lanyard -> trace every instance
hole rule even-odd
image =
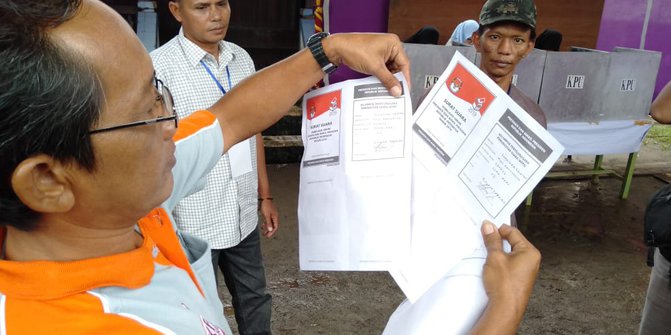
[[[222,92],[225,95],[227,93],[226,91],[219,81],[208,66],[204,63],[202,59],[201,58],[200,62],[203,66],[212,79],[213,79],[218,87]],[[231,79],[228,65],[227,64],[226,69],[229,88],[229,90],[232,86]]]

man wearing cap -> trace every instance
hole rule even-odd
[[[546,116],[539,105],[521,92],[512,82],[514,70],[520,61],[533,51],[536,34],[536,19],[537,13],[536,8],[532,0],[489,0],[484,4],[479,17],[480,28],[474,33],[473,42],[477,51],[481,53],[480,69],[499,85],[517,103],[542,126],[546,127]]]
[[[513,75],[516,68],[520,61],[533,51],[536,37],[536,20],[537,14],[536,7],[532,0],[489,0],[484,4],[479,17],[480,28],[473,34],[473,44],[481,56],[480,69],[499,85],[508,95],[542,126],[547,127],[545,114],[539,105],[527,96],[512,83]],[[511,223],[514,227],[517,224],[514,212],[511,216]]]
[[[483,267],[487,268],[485,250],[476,250],[473,254],[465,258],[415,302],[404,301],[391,316],[385,328],[384,335],[437,333],[452,334],[491,334],[493,330],[498,334],[514,334],[525,308],[522,308],[517,323],[503,325],[484,331],[480,327],[480,316],[486,314],[492,302],[486,294],[488,290],[482,279]],[[513,75],[517,64],[533,50],[536,33],[536,8],[532,0],[489,0],[484,4],[479,17],[480,28],[473,34],[473,44],[481,56],[480,69],[501,87],[518,104],[542,126],[546,128],[546,117],[540,106],[524,94],[512,84]],[[514,213],[510,216],[512,225],[517,226]]]

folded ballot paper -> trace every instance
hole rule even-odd
[[[484,256],[479,227],[485,218],[497,224],[507,223],[512,213],[553,165],[564,148],[497,85],[461,54],[457,53],[413,115],[405,79],[398,75],[404,86],[404,95],[399,98],[391,97],[377,79],[371,77],[339,83],[310,92],[303,99],[303,141],[305,149],[301,166],[298,216],[299,230],[300,266],[302,270],[389,270],[411,303],[417,301],[425,292],[449,273],[461,260]]]

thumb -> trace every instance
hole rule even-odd
[[[403,92],[402,86],[400,82],[386,67],[382,66],[379,70],[372,74],[375,75],[387,89],[392,96],[397,97],[402,96]]]
[[[481,234],[482,232],[484,242],[488,252],[489,253],[493,251],[502,251],[502,242],[500,234],[498,230],[494,224],[489,221],[485,220],[481,227]]]

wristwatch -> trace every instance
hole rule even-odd
[[[310,50],[313,56],[319,65],[326,74],[329,74],[333,72],[337,69],[337,66],[329,61],[324,52],[322,44],[322,39],[323,39],[331,34],[324,32],[319,32],[312,35],[308,40],[307,46]]]

